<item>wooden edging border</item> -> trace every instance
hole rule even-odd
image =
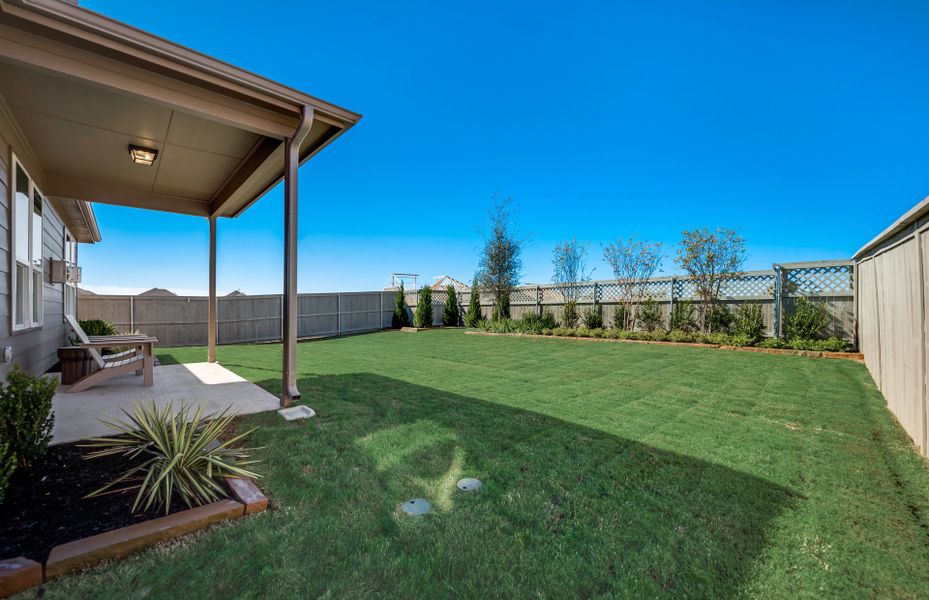
[[[515,337],[538,339],[558,339],[597,342],[611,342],[690,347],[699,348],[730,350],[779,355],[848,360],[860,363],[864,363],[864,355],[859,352],[835,352],[766,348],[747,346],[737,346],[688,342],[620,339],[571,336],[559,336],[535,334],[505,333],[499,333],[476,331],[464,332],[469,335]]]
[[[0,561],[0,599],[40,585],[54,578],[91,567],[103,561],[123,557],[162,542],[175,539],[222,521],[231,520],[267,510],[268,500],[255,483],[247,479],[227,477],[226,482],[231,498],[204,505],[59,545],[52,549],[44,566],[37,562],[21,557]]]

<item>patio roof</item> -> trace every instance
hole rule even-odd
[[[40,189],[56,203],[78,207],[87,202],[98,202],[208,217],[210,232],[209,362],[216,361],[216,224],[218,217],[236,217],[278,182],[284,179],[284,347],[282,404],[286,406],[300,396],[296,386],[297,196],[298,167],[359,121],[360,115],[63,0],[0,0],[0,109],[12,112],[26,156],[19,157],[36,179]],[[134,147],[144,149],[147,156],[129,158]]]
[[[301,164],[359,121],[360,115],[62,0],[0,0],[0,91],[34,151],[31,161],[39,163],[45,176],[40,186],[48,196],[122,205],[203,216],[236,217],[284,176],[284,140],[293,136],[301,124],[304,107],[312,108],[313,120],[298,150]],[[159,153],[152,167],[133,164],[128,153],[130,144],[155,149]]]

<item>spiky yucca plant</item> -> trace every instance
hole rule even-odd
[[[216,414],[204,415],[202,406],[191,416],[191,408],[185,404],[175,413],[171,404],[160,408],[153,403],[143,405],[134,404],[131,413],[124,410],[127,420],[100,421],[118,433],[113,437],[90,438],[81,446],[94,449],[84,457],[90,459],[109,456],[122,456],[133,462],[140,459],[140,464],[133,466],[113,481],[88,495],[88,498],[110,493],[138,490],[131,511],[146,511],[153,507],[164,508],[167,515],[175,494],[189,507],[216,501],[227,494],[219,482],[227,476],[258,478],[258,474],[247,468],[259,461],[248,459],[245,449],[230,447],[254,431],[250,430],[223,442],[217,440],[236,416],[228,408]]]

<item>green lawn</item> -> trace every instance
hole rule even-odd
[[[254,437],[273,510],[46,586],[46,598],[410,597],[723,597],[926,597],[929,593],[929,472],[887,410],[864,366],[852,362],[654,345],[469,336],[458,330],[414,334],[387,332],[299,345],[300,390],[320,417],[304,424],[285,423],[274,413],[246,417],[242,425],[261,427]],[[275,393],[279,392],[280,345],[220,347],[219,362]],[[415,520],[397,512],[399,502],[421,496],[434,502],[433,513]],[[161,349],[162,362],[205,360],[204,348]],[[455,481],[464,475],[483,479],[486,489],[475,496],[455,492]]]

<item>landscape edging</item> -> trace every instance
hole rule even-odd
[[[600,338],[573,336],[560,336],[536,334],[510,333],[501,333],[477,331],[465,331],[469,335],[516,337],[539,339],[560,339],[582,341],[631,343],[688,347],[742,351],[760,353],[791,356],[801,356],[815,358],[840,359],[863,363],[865,358],[861,352],[832,352],[789,349],[763,348],[751,346],[737,346],[689,342]]]

